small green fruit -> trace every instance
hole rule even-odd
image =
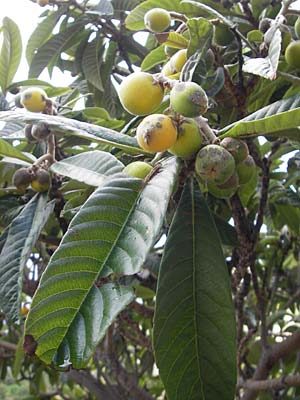
[[[254,160],[249,154],[246,159],[236,165],[236,169],[239,179],[240,184],[245,184],[249,182],[253,176],[255,172],[255,168],[256,168]]]
[[[203,114],[207,111],[208,105],[208,99],[206,94],[204,90],[199,85],[194,82],[177,82],[170,92],[170,103],[173,109],[178,113],[186,117],[192,118]]]
[[[208,185],[208,191],[215,197],[221,199],[228,199],[232,197],[236,192],[237,191],[237,187],[221,188],[213,183],[209,182]]]
[[[198,152],[196,159],[195,166],[195,170],[202,180],[213,183],[217,185],[221,185],[228,181],[233,174],[235,170],[235,161],[233,157],[227,150],[220,146],[211,144],[204,147]]]
[[[296,35],[299,40],[300,38],[300,17],[298,17],[296,21],[294,26],[295,32]]]
[[[34,139],[35,139],[38,141],[43,141],[49,136],[50,132],[50,131],[47,125],[43,123],[39,123],[32,126],[31,133]]]
[[[227,46],[233,42],[235,38],[234,34],[230,31],[226,25],[222,23],[219,24],[215,26],[214,35],[214,42],[220,46]]]
[[[37,192],[44,192],[48,191],[49,187],[50,187],[51,179],[49,172],[43,169],[41,169],[37,171],[32,181],[31,182],[31,187]]]
[[[233,174],[224,184],[220,185],[216,185],[213,183],[208,182],[208,189],[209,191],[214,197],[222,199],[227,199],[233,196],[236,192],[238,188],[239,184],[239,182],[238,177],[236,172],[233,173]]]
[[[123,172],[133,177],[143,179],[150,173],[153,168],[152,166],[145,162],[140,161],[136,161],[127,165],[123,170]]]
[[[220,144],[223,147],[228,151],[229,151],[234,158],[236,163],[238,163],[244,160],[249,154],[249,152],[247,144],[243,141],[234,138],[228,137],[222,140]]]
[[[180,72],[182,69],[187,60],[187,49],[183,49],[178,51],[171,57],[170,62],[170,67],[173,74]]]
[[[144,21],[145,25],[149,31],[154,32],[162,32],[168,28],[170,24],[171,20],[171,18],[169,12],[164,9],[160,8],[153,8],[146,12],[145,16],[144,17]]]
[[[191,158],[200,148],[202,143],[202,137],[197,124],[193,119],[185,119],[178,127],[178,134],[177,139],[174,145],[170,149],[169,147],[169,152],[177,156],[182,158],[187,159]]]
[[[125,78],[122,82],[119,88],[119,92],[118,92],[120,101],[125,110],[134,115],[147,115],[152,113],[161,103],[164,95],[164,91],[160,85],[155,80],[151,74],[144,72],[135,72]]]
[[[286,62],[291,66],[300,69],[300,40],[298,40],[290,43],[287,47],[285,52],[285,56]]]
[[[20,168],[14,173],[12,181],[13,181],[13,185],[16,186],[17,189],[22,192],[26,192],[25,191],[31,182],[32,178],[32,176],[28,168]]]

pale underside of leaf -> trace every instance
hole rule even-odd
[[[12,321],[17,322],[19,318],[20,307],[21,303],[22,277],[23,270],[40,232],[54,208],[54,203],[47,204],[47,194],[36,194],[34,198],[26,205],[22,211],[13,221],[8,231],[6,240],[0,256],[0,293],[1,305],[8,319]]]
[[[97,150],[89,151],[66,159],[55,163],[51,167],[52,171],[58,174],[63,175],[87,184],[94,186],[99,186],[111,175],[121,172],[124,168],[123,163],[109,153]]]

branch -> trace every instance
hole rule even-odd
[[[119,396],[107,386],[103,385],[100,381],[93,377],[91,374],[84,370],[79,371],[75,370],[72,370],[66,373],[67,377],[71,378],[73,381],[81,386],[84,386],[90,393],[94,395],[96,399],[115,400],[122,400]]]
[[[16,351],[17,347],[17,345],[13,343],[8,342],[1,340],[0,341],[0,347],[4,348],[4,349],[12,351]]]
[[[284,389],[288,387],[300,387],[300,374],[295,374],[297,375],[290,375],[285,377],[283,376],[280,378],[273,379],[267,380],[249,380],[243,383],[242,386],[245,389],[257,391],[268,390],[277,390]]]
[[[253,381],[261,381],[265,380],[268,376],[272,368],[280,359],[289,354],[295,351],[300,350],[300,330],[295,332],[295,333],[285,340],[283,342],[277,343],[272,346],[263,353],[259,363],[255,372],[253,376]],[[242,400],[252,400],[256,399],[257,393],[260,389],[250,388],[246,388]]]

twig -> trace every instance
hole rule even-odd
[[[276,390],[283,389],[289,387],[300,387],[300,374],[295,374],[297,375],[283,376],[281,378],[277,378],[268,380],[249,380],[243,383],[242,387],[246,389],[258,391],[267,390]]]

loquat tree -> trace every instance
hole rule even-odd
[[[0,56],[0,334],[0,376],[4,383],[18,385],[27,392],[18,399],[205,400],[300,399],[300,341],[299,318],[300,280],[299,246],[300,226],[300,151],[300,39],[300,2],[296,0],[205,0],[201,1],[185,0],[37,0],[37,6],[43,7],[40,22],[25,45],[29,71],[27,80],[17,82],[14,78],[20,63],[23,45],[18,25],[8,17],[3,18],[0,34],[3,40]],[[72,76],[72,84],[62,88],[38,78],[46,67],[52,77],[56,67]]]

